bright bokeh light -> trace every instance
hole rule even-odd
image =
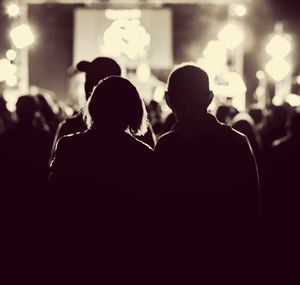
[[[265,78],[265,73],[261,70],[260,70],[256,72],[256,78],[259,80],[261,80]]]
[[[12,17],[16,17],[20,15],[20,8],[18,4],[14,3],[9,3],[11,4],[8,4],[6,8],[6,13],[7,11],[8,16]]]
[[[10,64],[8,67],[7,72],[7,74],[16,74],[17,68],[18,67],[14,64]]]
[[[283,97],[279,95],[275,95],[272,100],[272,104],[276,106],[281,106],[284,102],[283,98],[281,98]]]
[[[11,30],[10,35],[11,38],[15,46],[20,49],[24,48],[30,45],[34,42],[35,38],[29,26],[25,24],[22,24],[18,26]]]
[[[17,84],[18,80],[16,76],[14,75],[10,75],[6,80],[7,85],[11,87],[15,87]]]
[[[247,14],[247,10],[245,6],[241,4],[239,4],[234,7],[234,11],[235,15],[240,16],[238,17],[242,17],[246,15]]]
[[[296,78],[297,85],[298,83],[300,86],[300,76],[299,74]]]
[[[9,49],[8,51],[7,49],[6,56],[10,61],[16,60],[15,59],[17,55],[16,52],[12,49]]]
[[[290,41],[286,38],[280,35],[275,35],[266,46],[266,52],[271,56],[275,58],[285,58],[290,52],[292,47]]]
[[[214,92],[218,95],[227,97],[228,98],[233,97],[240,96],[244,95],[247,90],[246,86],[243,79],[242,78],[238,73],[234,72],[225,72],[219,79],[219,83],[215,88]]]
[[[165,87],[163,86],[157,86],[155,89],[153,96],[153,100],[154,100],[159,103],[163,101],[165,94]]]
[[[297,107],[300,106],[300,96],[296,94],[289,94],[285,99],[286,102],[293,107]]]
[[[151,71],[150,66],[146,63],[143,63],[139,64],[136,70],[136,74],[138,79],[140,82],[144,82],[148,81],[151,76]]]
[[[291,71],[291,66],[286,60],[282,59],[273,59],[267,63],[265,69],[272,79],[276,81],[280,81],[284,79]]]
[[[203,54],[205,58],[209,59],[213,59],[218,62],[222,64],[225,64],[227,59],[227,51],[223,44],[219,41],[213,40],[214,41],[209,41],[207,47],[204,49]]]
[[[150,35],[142,25],[139,19],[131,19],[121,18],[113,21],[111,25],[106,29],[103,36],[103,40],[104,44],[101,49],[104,54],[110,55],[114,57],[118,57],[122,55],[122,54],[126,55],[129,59],[133,60],[146,57],[147,51],[150,44],[151,39]]]
[[[230,50],[232,50],[236,48],[243,42],[244,38],[244,36],[240,28],[233,24],[229,24],[226,26],[219,32],[218,37],[221,42]]]
[[[11,65],[10,61],[8,59],[4,58],[2,59],[0,59],[0,81],[5,81],[7,78],[9,74],[10,65]]]

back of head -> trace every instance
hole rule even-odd
[[[250,116],[251,116],[254,121],[256,125],[262,122],[264,118],[264,115],[263,110],[259,107],[254,106],[250,107],[250,108],[248,112]]]
[[[121,74],[121,68],[117,62],[114,59],[106,57],[97,57],[92,61],[90,62],[86,61],[82,61],[78,63],[76,67],[77,69],[78,70],[86,73],[85,91],[86,93],[87,99],[91,94],[92,92],[94,87],[99,83],[99,81],[109,76],[114,76],[112,75],[120,76]]]
[[[88,101],[85,113],[86,120],[88,127],[94,127],[92,128],[116,132],[123,131],[127,129],[133,134],[141,134],[145,133],[147,126],[146,113],[144,104],[137,90],[130,81],[119,76],[111,76],[101,81],[97,86]]]
[[[238,113],[238,109],[237,111],[234,107],[226,105],[219,105],[216,112],[216,116],[219,121],[226,124],[229,124],[235,115],[236,116]]]
[[[183,63],[174,69],[171,73],[168,79],[167,88],[167,94],[169,103],[175,111],[191,111],[196,108],[197,109],[206,110],[211,101],[211,93],[209,87],[209,80],[208,76],[206,72],[196,65],[191,63]]]
[[[19,97],[16,104],[16,113],[18,118],[20,122],[32,122],[32,121],[34,118],[37,111],[37,105],[36,101],[34,97],[30,95],[25,95]]]

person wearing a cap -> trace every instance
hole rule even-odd
[[[86,98],[87,101],[92,93],[95,86],[103,79],[110,76],[120,76],[122,72],[120,66],[114,59],[106,57],[98,57],[90,62],[86,61],[82,61],[77,64],[76,68],[78,71],[85,72],[85,82],[84,86]],[[83,119],[82,112],[80,112],[70,118],[65,119],[58,127],[53,144],[49,162],[51,164],[54,154],[56,146],[58,141],[62,136],[74,133],[86,131],[87,127]],[[154,135],[152,130],[150,125],[147,132],[144,136],[137,137],[154,148],[155,140]]]

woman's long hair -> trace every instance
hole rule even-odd
[[[84,111],[84,118],[88,128],[113,131],[128,131],[133,135],[142,135],[146,133],[148,124],[147,115],[144,103],[134,85],[128,80],[119,76],[111,76],[104,79],[97,85],[88,101]]]

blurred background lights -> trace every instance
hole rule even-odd
[[[157,86],[155,89],[153,96],[153,100],[159,103],[161,103],[163,101],[165,94],[165,87],[163,86]]]
[[[136,74],[138,79],[142,82],[146,82],[148,79],[149,81],[149,79],[151,75],[151,71],[150,66],[146,63],[143,63],[139,64],[136,70]]]
[[[245,6],[241,4],[239,4],[234,7],[234,12],[236,16],[241,17],[245,16],[247,14],[247,10]]]
[[[281,106],[284,102],[283,98],[281,98],[283,97],[279,95],[275,95],[272,100],[272,104],[276,106]]]
[[[221,63],[225,64],[226,62],[227,57],[227,53],[226,49],[223,44],[219,41],[213,40],[214,41],[209,41],[207,47],[204,49],[203,54],[205,58],[209,59],[213,59]]]
[[[2,58],[4,59],[0,59],[0,81],[5,81],[7,79],[9,72],[8,72],[10,68],[11,63],[10,62],[8,59]]]
[[[291,66],[288,62],[283,59],[273,59],[267,63],[265,68],[267,73],[269,74],[272,79],[276,81],[280,81],[284,79],[291,71]]]
[[[275,58],[284,58],[290,53],[291,49],[291,44],[289,40],[284,37],[280,35],[275,35],[266,46],[266,52],[271,56]]]
[[[229,24],[226,26],[219,32],[218,37],[221,42],[230,50],[232,50],[238,47],[242,42],[244,40],[244,36],[240,28],[233,24]]]
[[[300,106],[300,96],[298,94],[294,94],[292,93],[288,95],[287,95],[285,99],[286,102],[293,107],[297,107]]]
[[[10,35],[11,38],[15,46],[20,49],[24,48],[30,45],[34,42],[35,38],[29,26],[25,24],[22,24],[18,26],[11,30]]]
[[[9,49],[6,53],[7,60],[8,59],[11,61],[15,60],[17,54],[16,53],[13,49]]]
[[[265,78],[265,73],[261,70],[260,70],[256,72],[256,78],[259,80],[261,80]]]
[[[11,87],[15,87],[17,84],[18,80],[16,76],[14,75],[10,75],[6,80],[7,85]]]
[[[16,17],[20,15],[20,8],[18,4],[16,3],[11,3],[7,5],[6,10],[8,16],[12,17]]]

